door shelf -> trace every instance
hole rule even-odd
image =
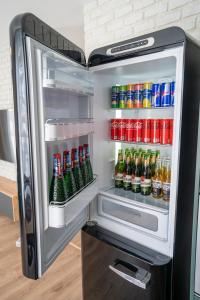
[[[64,140],[78,137],[90,134],[94,132],[94,123],[92,119],[52,119],[47,121],[45,124],[45,141],[47,142],[56,141],[60,141]]]
[[[159,147],[172,147],[172,145],[170,144],[166,144],[154,143],[150,143],[136,142],[132,142],[117,140],[109,140],[110,142],[123,143],[128,144],[132,144],[138,146],[136,145],[141,146],[139,145],[143,146],[147,145],[148,147],[148,145],[152,147],[152,146]]]
[[[124,191],[126,190],[119,188],[111,187],[106,190],[100,193],[103,195],[108,196],[132,205],[140,207],[149,209],[155,211],[165,214],[168,214],[169,208],[169,203],[161,199],[156,199],[151,196],[152,195],[146,196],[144,196],[139,193],[134,193],[131,191]]]
[[[67,226],[77,215],[81,213],[81,211],[85,209],[89,204],[96,196],[98,191],[97,184],[97,177],[95,174],[94,177],[93,181],[89,183],[80,190],[66,201],[67,202],[60,204],[56,203],[50,203],[49,208],[49,225],[50,227],[59,228]]]
[[[92,87],[85,87],[80,85],[82,84],[78,83],[75,85],[68,83],[52,79],[44,79],[43,82],[43,88],[45,88],[55,90],[67,91],[72,93],[73,94],[87,96],[92,96],[94,95],[94,91]]]

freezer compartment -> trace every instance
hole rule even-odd
[[[107,299],[112,300],[139,300],[170,300],[170,289],[171,267],[170,258],[167,257],[140,245],[130,241],[115,234],[96,226],[85,226],[82,231],[82,251],[83,285],[83,300],[103,300]]]
[[[168,206],[160,200],[155,200],[151,197],[146,197],[139,195],[135,195],[131,192],[127,192],[123,196],[119,194],[123,191],[113,188],[104,193],[101,193],[98,197],[98,214],[100,217],[104,217],[113,222],[114,227],[116,223],[124,225],[130,228],[147,234],[153,236],[158,239],[167,240],[168,236],[168,223],[169,215]],[[158,201],[157,205],[156,207],[155,202]]]
[[[94,132],[94,123],[93,119],[90,119],[86,118],[84,119],[51,119],[46,121],[45,128],[45,140],[46,142],[51,141],[61,141],[90,134]]]
[[[71,198],[67,200],[68,201],[64,204],[60,205],[51,203],[49,206],[49,227],[59,228],[67,226],[76,216],[81,213],[97,195],[98,191],[97,184],[97,178],[95,177],[92,183],[91,183],[86,186]]]

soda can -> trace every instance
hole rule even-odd
[[[161,106],[163,107],[167,107],[171,106],[171,86],[170,82],[165,82],[167,83],[162,83],[161,86]]]
[[[119,120],[117,119],[111,119],[111,140],[118,140],[118,126]]]
[[[169,144],[173,145],[172,144],[173,142],[173,127],[174,121],[175,120],[171,119],[169,121]]]
[[[151,137],[150,142],[154,144],[159,143],[160,143],[160,120],[158,119],[151,119]]]
[[[135,120],[131,119],[126,119],[126,123],[125,136],[125,141],[130,142],[134,141],[133,140],[134,132],[134,126]]]
[[[147,82],[143,84],[143,107],[146,108],[151,107],[152,90],[152,84],[151,82]]]
[[[168,119],[161,119],[160,122],[160,144],[169,144],[170,128],[169,130],[170,126],[170,120]]]
[[[119,98],[119,108],[126,108],[127,91],[126,89],[127,89],[126,85],[122,85],[121,87],[120,85]]]
[[[152,100],[151,104],[152,102],[152,107],[160,107],[161,105],[161,95],[160,88],[161,90],[160,84],[153,84],[152,87],[152,98],[151,102]]]
[[[143,85],[141,84],[135,84],[134,87],[134,107],[137,108],[142,108],[143,106],[142,102],[143,98],[143,93],[142,95],[143,89]]]
[[[129,108],[133,108],[133,98],[134,100],[133,86],[132,84],[128,84],[127,87],[127,98],[126,107]]]
[[[112,86],[112,92],[111,103],[111,107],[114,108],[118,108],[119,106],[119,90],[120,86],[118,85],[114,85],[116,86]]]
[[[133,141],[136,142],[141,142],[142,140],[142,132],[143,120],[139,119],[135,120],[134,121],[134,128]]]
[[[126,119],[119,119],[118,124],[118,140],[123,141],[125,141],[125,137],[126,123]]]
[[[142,142],[146,143],[150,143],[151,137],[151,120],[149,119],[144,119],[142,123]]]
[[[171,105],[174,106],[174,102],[175,98],[174,100],[175,94],[175,81],[174,81],[172,82],[171,83]]]

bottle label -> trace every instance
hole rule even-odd
[[[115,186],[118,187],[122,187],[123,185],[123,173],[117,173],[115,176]]]
[[[170,183],[168,183],[164,182],[163,185],[163,200],[165,201],[169,201],[170,199]]]
[[[152,183],[152,195],[155,197],[161,197],[162,193],[162,182],[159,180],[153,180]]]
[[[61,175],[61,164],[60,159],[59,159],[55,157],[53,160],[53,164],[54,176],[56,176],[56,177],[60,175]]]
[[[142,179],[141,184],[141,194],[146,195],[150,195],[151,191],[151,179]]]
[[[136,176],[132,178],[132,191],[136,192],[140,192],[141,178],[142,177],[136,177]]]
[[[131,175],[125,175],[123,178],[123,183],[124,189],[131,189],[131,185],[132,177]]]

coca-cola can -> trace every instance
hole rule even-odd
[[[169,144],[170,128],[170,119],[161,119],[160,122],[160,144]]]
[[[125,137],[126,125],[126,119],[119,119],[118,126],[118,140],[123,141],[125,141]]]
[[[149,119],[143,119],[142,122],[142,142],[146,143],[150,143],[151,137],[151,120]]]
[[[111,119],[111,139],[114,140],[118,140],[118,124],[119,122],[118,121],[120,120],[116,119]]]
[[[173,142],[173,127],[174,121],[175,120],[171,119],[169,121],[169,144],[172,144]]]
[[[125,141],[131,142],[133,141],[134,131],[134,123],[135,123],[133,119],[126,119],[126,123],[125,136]]]
[[[142,130],[143,120],[139,119],[135,120],[134,121],[134,128],[133,141],[136,142],[141,142],[142,140]]]
[[[154,144],[159,143],[160,143],[160,120],[158,119],[151,119],[151,126],[150,124],[151,132],[151,137],[150,142]]]

